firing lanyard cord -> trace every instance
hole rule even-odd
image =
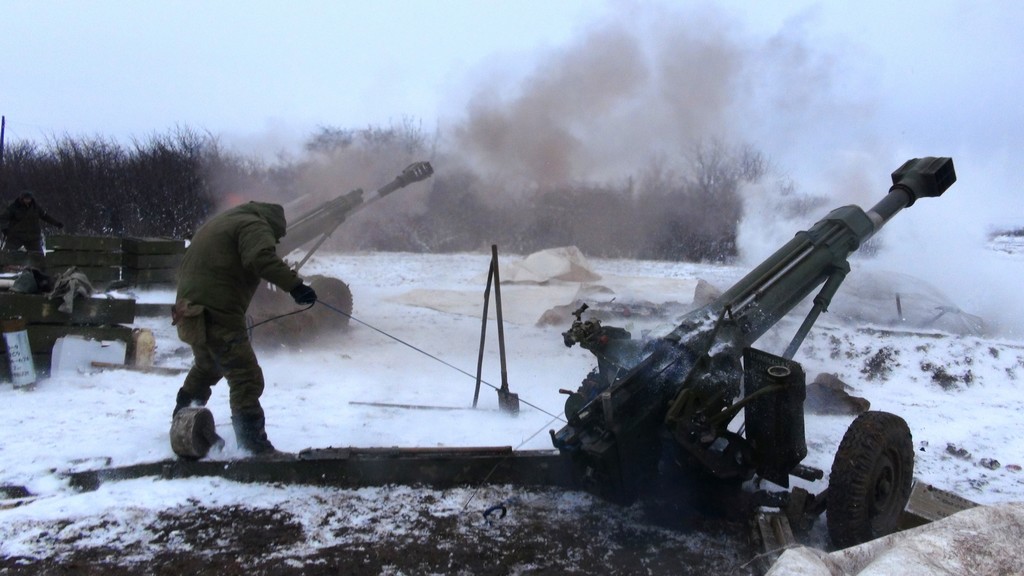
[[[318,299],[317,303],[322,305],[350,319],[418,352],[475,380],[476,376],[465,371],[436,356],[429,353],[424,350],[404,341],[397,337],[356,318],[350,314]],[[560,415],[553,414],[536,405],[524,400],[520,398],[520,402],[556,420],[563,419]],[[498,387],[482,379],[481,382],[494,389],[499,391]]]
[[[554,417],[530,436],[524,440],[512,450],[513,453],[517,451],[557,420],[563,419],[560,415]],[[506,456],[493,466],[480,484],[485,484],[503,462],[511,456]],[[480,485],[470,494],[470,496],[464,504],[462,509],[463,513],[476,496],[480,490]],[[487,518],[491,512],[498,508],[504,509],[504,505],[498,505],[489,508],[483,512],[485,518]],[[502,517],[505,516],[503,511]]]
[[[318,300],[320,304],[350,319],[433,359],[476,380],[475,376],[437,357],[386,332],[356,318],[348,313],[322,301]],[[551,417],[548,422],[514,448],[513,452],[517,451],[556,421],[560,420],[565,421],[562,415],[555,415],[527,401],[520,399],[521,403],[525,404]],[[492,467],[484,479],[484,484],[491,477],[501,464],[511,456],[506,456]],[[477,487],[471,494],[463,506],[462,511],[466,510],[481,488]],[[485,509],[484,516],[486,520],[495,507]],[[497,387],[481,379],[481,381],[497,391]],[[505,510],[502,504],[498,508]]]
[[[315,302],[306,307],[301,309],[286,313],[275,316],[247,326],[249,333],[250,338],[253,337],[251,333],[253,329],[264,324],[274,321],[278,320],[285,317],[303,312],[312,308]]]
[[[300,313],[308,310],[318,303],[329,309],[402,344],[475,380],[475,376],[399,338],[361,320],[344,311],[318,299],[317,302],[299,310],[276,316],[262,321],[249,326],[249,331],[263,324],[294,314]],[[562,416],[553,414],[536,405],[521,399],[520,402],[537,410],[551,417],[547,423],[519,444],[513,451],[517,451],[557,420],[566,421]],[[466,510],[479,491],[479,487],[472,492],[461,510]],[[485,483],[502,463],[498,462],[488,473],[484,480]],[[496,507],[492,507],[484,512],[485,519]],[[498,390],[496,386],[485,381],[480,381],[493,389]],[[497,507],[504,509],[504,505]]]

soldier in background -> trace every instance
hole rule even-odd
[[[192,347],[194,363],[177,395],[174,413],[192,404],[205,405],[212,394],[211,387],[223,378],[227,380],[233,427],[239,447],[255,454],[266,454],[276,452],[265,431],[265,417],[259,399],[264,389],[264,378],[248,336],[245,313],[261,280],[270,282],[289,293],[298,305],[313,305],[317,294],[276,253],[276,245],[287,229],[284,211],[280,205],[260,202],[249,202],[226,211],[212,218],[197,230],[179,268],[177,296],[172,315],[180,339]]]
[[[48,223],[59,229],[63,229],[63,223],[49,215],[42,207],[37,204],[31,191],[25,190],[11,203],[0,217],[0,226],[4,239],[4,249],[13,251],[22,248],[29,252],[43,253],[41,221]]]

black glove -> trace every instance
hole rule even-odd
[[[301,283],[289,292],[296,303],[300,305],[313,305],[317,300],[317,296],[315,291],[311,286]]]

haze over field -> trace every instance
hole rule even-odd
[[[0,508],[0,555],[30,565],[109,562],[129,567],[199,556],[257,566],[283,561],[295,574],[321,565],[324,557],[366,557],[377,546],[427,545],[443,558],[458,552],[432,543],[431,525],[455,526],[463,549],[475,550],[491,541],[514,542],[535,530],[531,519],[540,514],[544,527],[570,525],[561,544],[574,553],[531,558],[515,566],[573,570],[595,554],[604,559],[630,550],[657,565],[676,550],[708,550],[708,533],[659,529],[638,505],[623,510],[583,494],[506,488],[435,491],[400,487],[353,490],[270,484],[246,485],[215,478],[106,482],[96,492],[77,492],[68,486],[63,472],[156,461],[172,457],[167,434],[170,413],[181,376],[113,371],[82,371],[53,376],[28,393],[0,384],[0,415],[11,432],[0,446],[0,486],[24,486],[32,496]],[[383,334],[390,334],[471,374],[477,360],[483,288],[490,254],[466,254],[318,254],[308,263],[309,272],[340,277],[351,283],[359,321],[347,334],[323,337],[299,351],[262,352],[268,434],[278,448],[290,451],[329,446],[509,446],[523,450],[552,448],[547,431],[561,427],[562,388],[575,388],[595,363],[589,352],[564,346],[560,332],[568,326],[535,324],[549,305],[567,303],[580,284],[560,281],[503,285],[510,388],[525,404],[516,418],[498,412],[495,391],[484,385],[478,410],[414,410],[367,405],[371,403],[469,408],[473,397],[474,380]],[[914,437],[917,478],[985,505],[1024,499],[1019,382],[1024,376],[1024,348],[1018,340],[946,333],[924,328],[845,320],[839,303],[832,313],[824,315],[797,356],[811,379],[823,372],[834,373],[875,409],[897,413],[908,421]],[[589,267],[616,293],[599,292],[589,300],[595,307],[613,297],[624,303],[640,294],[664,304],[684,301],[699,277],[723,289],[747,271],[742,267],[625,260],[590,260]],[[212,541],[196,542],[193,515],[201,515],[204,530],[241,510],[300,537],[283,541],[261,532],[266,544],[256,551],[244,547],[244,521]],[[834,451],[853,416],[808,414],[806,422],[809,453],[806,463],[829,471]],[[152,329],[157,336],[157,366],[185,367],[191,359],[165,318],[139,318],[136,325]],[[239,458],[230,430],[227,389],[216,385],[210,406],[229,445],[219,459]],[[672,327],[673,314],[619,318],[610,324],[657,335]],[[483,367],[484,382],[500,384],[498,349],[491,323]],[[736,541],[713,537],[715,553],[730,557],[730,566],[750,561]],[[768,351],[781,351],[798,322],[790,321],[758,344]],[[504,502],[510,513],[502,522],[484,522],[481,511]],[[135,292],[141,302],[166,302],[174,296],[168,292]],[[820,522],[807,541],[824,547],[824,522]],[[578,539],[580,522],[592,527],[594,538]],[[1008,261],[1018,273],[1022,264],[1019,253]],[[512,266],[521,258],[504,253],[502,262]],[[617,573],[635,573],[643,561]],[[332,313],[319,305],[308,313]]]

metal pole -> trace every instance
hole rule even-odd
[[[476,378],[476,383],[473,401],[473,407],[476,408],[477,406],[482,376],[482,367],[484,352],[487,321],[490,293],[491,288],[496,266],[492,256],[488,274],[484,296],[484,301],[480,342]]]
[[[497,249],[497,245],[492,245],[492,261],[494,280],[497,324],[499,345],[499,351],[501,370],[501,387],[498,391],[499,409],[510,414],[518,414],[520,409],[519,395],[509,392],[505,347],[501,298],[500,291],[500,281]]]
[[[492,244],[492,267],[493,271],[496,308],[497,327],[499,344],[499,352],[501,371],[501,388],[503,392],[508,393],[508,385],[503,324],[502,309],[500,291],[500,281],[498,267],[498,261],[497,246]]]
[[[0,116],[0,194],[6,196],[6,175],[4,166],[5,129],[6,123],[6,116]]]

